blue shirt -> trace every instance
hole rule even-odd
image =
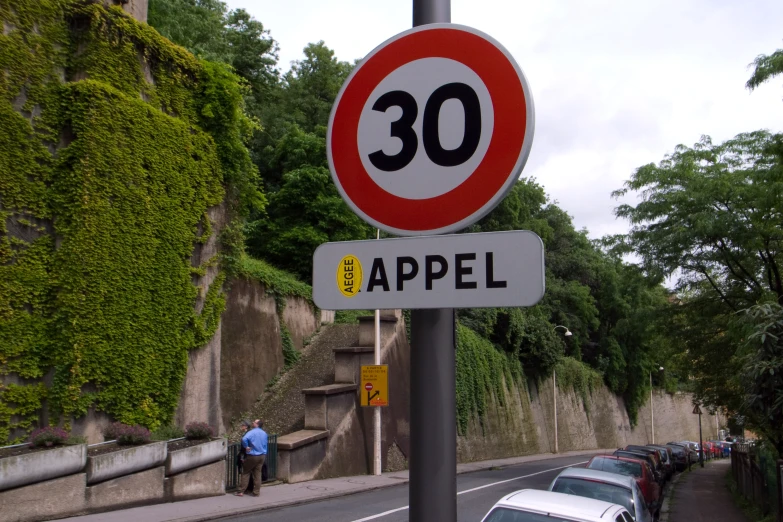
[[[253,456],[266,455],[267,453],[267,448],[268,438],[267,433],[260,428],[254,428],[246,433],[242,438],[241,446],[246,449],[246,453]]]

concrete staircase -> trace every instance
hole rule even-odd
[[[335,383],[301,390],[305,397],[304,429],[278,437],[278,478],[290,483],[316,479],[370,473],[372,458],[372,411],[359,406],[360,380],[361,366],[374,364],[374,316],[359,318],[359,337],[357,346],[333,348],[335,359]],[[409,361],[409,348],[405,334],[404,322],[399,311],[386,311],[381,317],[381,362],[390,365],[390,392],[393,401],[398,401],[396,409],[384,408],[386,414],[383,425],[383,439],[387,447],[393,444],[398,448],[405,446],[407,456],[407,421],[401,427],[393,412],[404,413],[407,420],[408,400],[407,378],[409,366],[396,364],[392,361]],[[395,375],[405,377],[395,379]]]

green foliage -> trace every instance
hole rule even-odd
[[[375,315],[373,310],[340,310],[335,312],[334,324],[357,324],[360,317]]]
[[[155,429],[151,434],[151,439],[158,441],[166,441],[181,438],[185,436],[185,431],[175,425],[171,424],[165,424],[167,425],[162,425]]]
[[[586,411],[589,413],[589,402],[590,394],[597,388],[603,384],[603,378],[601,374],[586,364],[570,357],[564,357],[558,361],[555,367],[555,372],[557,376],[557,384],[560,389],[564,390],[573,389],[581,398]]]
[[[756,57],[751,65],[755,67],[752,75],[745,85],[748,89],[753,90],[762,84],[779,75],[783,74],[783,49],[779,49],[769,55],[760,55]]]
[[[299,359],[301,355],[295,348],[290,332],[285,324],[281,322],[280,330],[281,328],[282,351],[284,359],[284,370],[290,369]]]
[[[279,311],[281,312],[285,297],[300,297],[307,300],[312,304],[312,287],[298,280],[291,274],[274,267],[267,262],[244,255],[239,259],[237,276],[253,279],[263,284],[267,293],[274,296],[278,304]]]
[[[521,364],[517,360],[498,350],[475,332],[458,323],[457,330],[456,369],[457,377],[457,418],[459,434],[464,435],[467,430],[469,419],[476,414],[481,419],[485,414],[488,401],[492,395],[503,405],[506,391],[518,386],[523,377]]]
[[[776,304],[766,304],[753,307],[746,311],[744,319],[748,324],[749,333],[744,352],[740,354],[742,368],[739,380],[744,391],[744,401],[740,411],[765,438],[770,441],[779,453],[783,453],[783,306]]]
[[[372,228],[351,212],[337,192],[326,167],[311,167],[307,166],[288,172],[284,175],[282,189],[270,195],[269,219],[254,223],[248,233],[249,238],[248,247],[250,252],[259,257],[263,257],[289,271],[304,281],[312,281],[312,252],[321,244],[331,241],[343,241],[355,239],[369,239],[372,234]]]
[[[618,195],[633,191],[642,195],[637,205],[621,205],[615,212],[633,224],[630,234],[614,242],[618,251],[634,251],[642,261],[642,267],[647,273],[672,276],[676,284],[677,301],[664,315],[664,324],[671,342],[656,349],[669,361],[664,365],[684,380],[703,404],[738,412],[749,406],[746,395],[748,388],[758,394],[766,386],[760,374],[749,369],[745,346],[750,328],[741,311],[756,305],[783,301],[783,281],[781,274],[783,235],[779,217],[783,212],[783,136],[758,131],[741,134],[721,144],[715,144],[706,136],[691,148],[680,145],[658,165],[650,164],[639,168]],[[754,406],[755,414],[747,417],[758,419],[760,431],[764,421],[758,414],[764,408]],[[755,405],[769,407],[772,403],[762,400]],[[751,352],[758,353],[764,343],[758,343]],[[639,330],[633,325],[628,325],[627,331]],[[637,372],[645,364],[636,362]]]
[[[187,351],[205,343],[213,335],[225,303],[221,288],[225,275],[219,275],[205,295],[194,284],[218,258],[193,268],[190,262],[196,244],[205,242],[212,232],[206,210],[226,198],[234,210],[261,212],[265,201],[256,172],[244,143],[255,127],[242,110],[246,88],[226,66],[201,61],[117,9],[77,0],[13,0],[0,6],[0,15],[7,29],[0,37],[0,123],[4,130],[0,139],[0,323],[0,372],[20,376],[21,384],[4,384],[0,389],[0,439],[7,439],[12,429],[30,430],[45,398],[52,414],[81,415],[92,405],[126,422],[156,427],[173,416],[186,368]],[[54,375],[50,390],[39,381],[49,370]],[[63,84],[64,76],[88,79]],[[22,102],[21,113],[13,107]]]

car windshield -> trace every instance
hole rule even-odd
[[[640,463],[636,462],[623,461],[614,459],[601,458],[603,459],[595,459],[588,464],[588,468],[635,477],[642,477],[642,467]]]
[[[567,522],[566,520],[559,517],[545,514],[533,513],[526,511],[501,507],[497,507],[491,511],[484,522]]]
[[[572,477],[557,478],[552,491],[595,499],[621,505],[632,512],[634,511],[632,493],[630,489],[619,485]]]

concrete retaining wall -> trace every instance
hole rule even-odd
[[[83,472],[84,464],[72,475],[48,480],[39,478],[40,482],[0,491],[0,522],[34,522],[127,508],[137,506],[220,495],[225,493],[226,462],[212,451],[213,462],[179,473],[166,476],[166,467],[159,465],[142,471],[132,472],[141,465],[127,465],[128,453],[118,452],[102,456],[114,456],[113,461],[121,461],[126,474],[88,484],[88,473]],[[49,460],[46,467],[57,467],[57,459],[52,458],[56,449],[33,454],[47,456]],[[139,447],[157,450],[162,443],[163,459],[156,459],[161,465],[166,457],[166,442]],[[221,455],[225,455],[225,440],[213,443],[223,443]],[[35,478],[35,469],[29,468],[30,475]],[[203,444],[208,453],[210,444]],[[143,465],[149,465],[148,458]],[[86,446],[78,446],[84,451]],[[0,463],[7,459],[0,459]]]
[[[220,350],[219,381],[219,396],[223,427],[227,428],[230,422],[243,412],[250,410],[269,382],[277,375],[284,365],[283,349],[281,339],[281,320],[291,336],[295,349],[302,350],[305,341],[320,328],[322,320],[333,320],[333,316],[319,314],[304,298],[287,297],[283,317],[279,317],[274,297],[266,293],[264,285],[256,281],[241,279],[233,282],[227,297],[226,308],[222,316]]]
[[[466,433],[458,438],[458,460],[464,462],[554,451],[553,390],[551,378],[538,384],[518,382],[511,392],[506,392],[502,407],[496,397],[491,396],[484,419],[471,419]],[[649,400],[640,408],[636,426],[632,428],[623,400],[602,386],[591,393],[586,404],[574,390],[558,390],[558,450],[562,452],[576,450],[615,448],[631,444],[650,444],[652,440]],[[691,395],[680,393],[670,395],[661,391],[654,391],[653,400],[656,443],[665,443],[674,440],[698,440],[699,434],[698,416],[692,413]],[[702,420],[704,439],[716,438],[716,416],[704,414]],[[718,421],[725,425],[725,418]]]

